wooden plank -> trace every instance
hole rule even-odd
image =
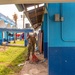
[[[40,11],[42,12],[38,12],[34,14],[30,14],[29,17],[32,18],[36,16],[38,16],[44,14],[44,11]]]

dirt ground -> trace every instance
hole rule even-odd
[[[25,62],[23,68],[19,74],[20,75],[48,75],[48,61],[46,60],[44,60],[43,54],[37,54],[36,52],[36,56],[41,60],[37,63],[31,63],[28,61]]]

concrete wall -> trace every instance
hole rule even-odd
[[[48,16],[47,20],[48,18],[47,22],[48,24],[47,23],[48,27],[48,58],[49,62],[48,60],[49,68],[49,75],[75,75],[75,3],[61,3],[63,4],[57,3],[50,3],[52,4],[48,4],[48,13],[47,18]],[[55,14],[59,14],[59,15],[64,17],[64,21],[60,22],[62,21],[56,22],[55,19]]]

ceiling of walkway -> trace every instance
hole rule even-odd
[[[44,5],[44,3],[39,4],[41,3],[38,3],[34,4],[16,4],[16,8],[17,7],[19,11],[24,11],[25,16],[26,15],[30,22],[33,28],[35,29],[39,28],[42,24],[42,20],[45,8]]]

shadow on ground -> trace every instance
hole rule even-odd
[[[16,57],[16,59],[15,59],[7,66],[0,72],[0,75],[18,75],[18,74],[22,68],[24,66],[18,66],[19,64],[25,62],[27,53],[27,50],[24,50],[21,54]],[[12,59],[12,58],[11,57],[11,59]],[[16,61],[17,60],[19,61]]]

